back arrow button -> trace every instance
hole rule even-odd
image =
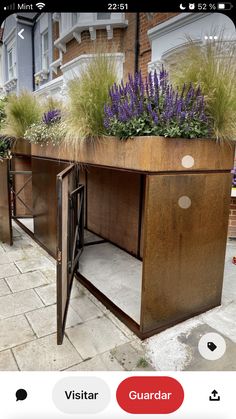
[[[22,29],[18,32],[18,36],[22,39],[24,40],[24,36],[22,35],[24,31],[24,29]]]

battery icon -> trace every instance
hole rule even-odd
[[[228,2],[224,3],[218,3],[217,6],[218,10],[231,10],[233,8],[233,4]]]

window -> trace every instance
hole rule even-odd
[[[8,56],[8,80],[10,80],[14,78],[15,76],[15,71],[14,54],[14,46],[11,46],[8,50],[7,54]]]
[[[42,70],[47,71],[48,71],[49,67],[49,44],[48,31],[47,31],[42,34]]]
[[[111,13],[97,13],[97,20],[106,20],[111,18]]]

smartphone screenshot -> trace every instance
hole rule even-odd
[[[0,4],[0,415],[2,419],[137,418],[210,419],[235,419],[236,335],[236,56],[235,5],[231,2],[192,3],[142,2],[81,4],[67,0],[63,5],[53,1],[26,3],[7,1]]]

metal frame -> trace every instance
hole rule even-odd
[[[79,259],[82,253],[84,245],[84,185],[78,185],[80,186],[70,193],[69,198],[69,211],[68,220],[69,224],[68,229],[69,233],[68,238],[68,268],[70,275],[74,275],[74,273],[79,271]],[[80,200],[77,198],[80,197]]]
[[[17,216],[17,214],[15,214],[16,205],[15,205],[17,198],[26,209],[31,213],[31,214],[33,218],[33,209],[28,206],[19,195],[24,189],[28,183],[32,180],[32,171],[16,171],[10,170],[9,172],[11,183],[10,181],[11,186],[11,190],[13,199],[13,211],[12,217],[15,218],[31,218],[31,216]],[[17,175],[28,175],[29,177],[25,182],[21,188],[17,191],[14,189],[13,182],[13,177]]]
[[[70,192],[67,198],[68,200],[68,205],[67,224],[68,228],[67,241],[67,278],[63,280],[67,280],[67,298],[64,313],[62,306],[62,280],[63,282],[62,273],[62,244],[64,237],[62,237],[62,227],[60,224],[60,220],[62,220],[63,212],[62,182],[65,177],[71,174],[74,169],[75,173],[75,184],[77,185],[79,180],[78,169],[74,163],[68,168],[67,168],[57,176],[58,215],[57,238],[58,236],[57,263],[57,342],[59,345],[63,343],[64,332],[65,328],[68,309],[74,274],[78,272],[79,264],[79,259],[82,253],[84,244],[84,185],[79,185],[79,187]]]

